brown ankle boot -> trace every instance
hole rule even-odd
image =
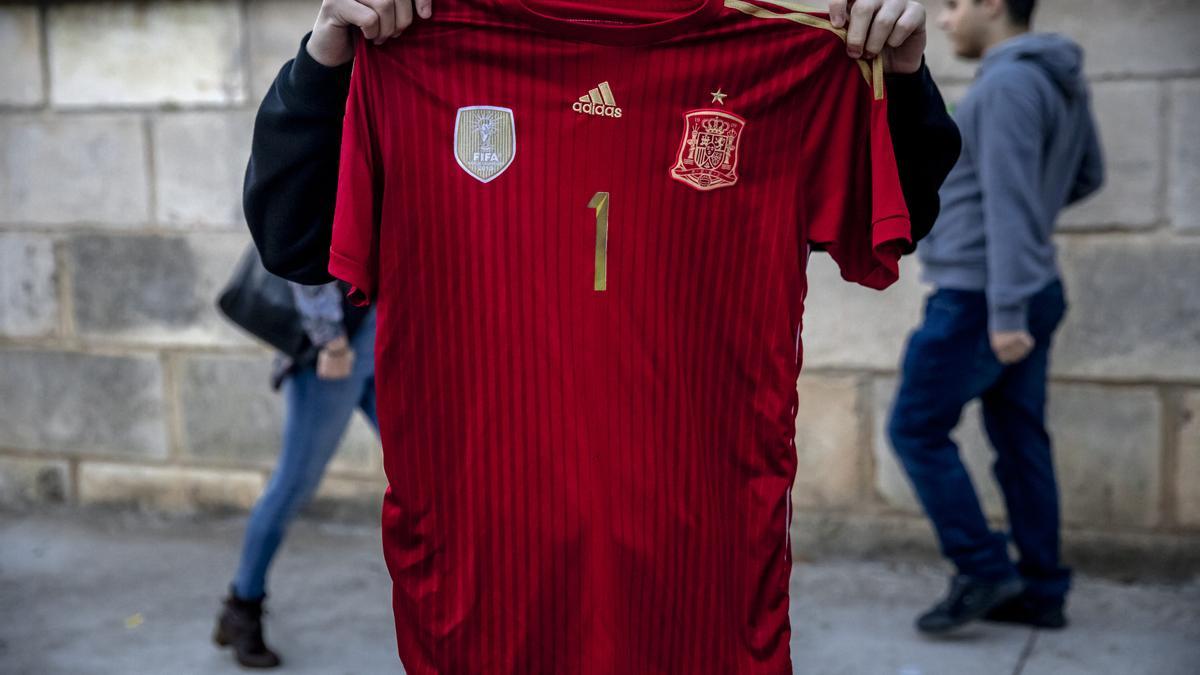
[[[239,598],[231,591],[229,596],[224,600],[224,607],[218,618],[213,637],[214,642],[221,647],[233,646],[238,663],[247,668],[271,668],[280,666],[281,660],[278,655],[265,645],[262,621],[264,597],[257,600],[246,600]]]

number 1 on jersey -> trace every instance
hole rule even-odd
[[[606,192],[596,192],[587,206],[596,210],[596,238],[594,291],[606,291],[607,242],[610,193]]]

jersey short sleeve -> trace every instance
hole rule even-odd
[[[829,252],[846,280],[880,290],[897,281],[899,258],[911,242],[911,226],[901,187],[889,129],[881,61],[871,63],[847,61],[825,69],[827,100],[813,107],[813,117],[803,133],[807,182],[800,188],[805,197],[803,210],[808,240],[813,248]]]
[[[365,306],[374,300],[378,283],[378,252],[381,214],[380,209],[381,180],[377,139],[370,115],[372,83],[370,69],[371,59],[363,58],[364,41],[357,40],[356,55],[344,119],[329,267],[330,274],[352,285],[348,297],[354,305]]]

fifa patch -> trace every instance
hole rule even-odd
[[[464,171],[482,183],[487,183],[495,179],[509,167],[515,158],[516,144],[513,111],[508,108],[491,106],[471,106],[458,109],[454,135],[454,150],[456,161]]]
[[[706,191],[733,185],[738,181],[737,168],[739,156],[739,145],[746,122],[740,116],[720,110],[702,109],[685,112],[683,137],[680,144],[675,165],[670,170],[671,177],[701,191]]]

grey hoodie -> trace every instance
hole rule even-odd
[[[1029,299],[1060,275],[1052,236],[1060,209],[1097,191],[1105,178],[1101,150],[1091,109],[1089,89],[1082,75],[1082,50],[1067,38],[1053,34],[1028,33],[1008,40],[987,51],[975,80],[955,114],[964,141],[962,155],[941,189],[942,211],[929,236],[919,245],[918,253],[924,263],[926,279],[938,288],[987,291],[991,331],[1026,330]]]

